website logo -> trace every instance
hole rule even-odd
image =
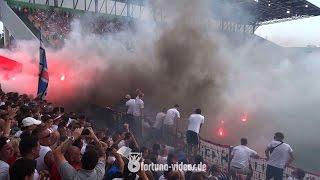
[[[174,171],[185,171],[183,172],[190,171],[194,172],[205,171],[207,170],[206,164],[201,164],[203,163],[197,164],[185,164],[181,162],[182,163],[168,164],[153,164],[155,163],[148,164],[144,164],[144,162],[140,162],[142,155],[141,153],[131,152],[133,153],[129,153],[128,158],[129,162],[128,163],[128,170],[133,173],[135,173],[139,171],[140,169],[146,171],[161,171],[159,172],[167,171],[170,169],[172,169]]]
[[[141,153],[130,153],[129,155],[128,170],[131,172],[135,173],[139,171],[141,167],[140,164],[140,162],[142,155]]]

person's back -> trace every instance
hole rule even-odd
[[[133,115],[137,117],[143,116],[142,115],[142,110],[144,107],[144,103],[142,99],[138,96],[137,96],[135,100],[134,98],[133,111]]]
[[[279,132],[276,132],[274,136],[274,140],[269,144],[268,145],[265,152],[267,158],[266,179],[268,180],[273,178],[275,180],[279,180],[283,178],[283,173],[285,168],[294,160],[292,148],[288,144],[283,142],[284,137],[283,133]]]
[[[233,158],[231,162],[231,166],[241,168],[248,168],[249,166],[249,162],[251,157],[257,155],[257,154],[258,153],[251,149],[246,146],[242,145],[241,145],[234,147],[232,152]]]
[[[247,147],[248,142],[246,138],[241,138],[241,145],[234,147],[231,153],[230,173],[233,178],[238,178],[237,176],[241,175],[246,177],[246,179],[251,179],[253,172],[250,163],[250,158],[256,158],[258,157],[257,152]]]
[[[199,134],[201,124],[205,123],[204,122],[204,116],[200,114],[191,114],[189,118],[188,130],[195,132],[198,134]]]
[[[289,144],[280,142],[280,141],[273,140],[273,141],[267,146],[271,148],[273,147],[277,147],[275,148],[274,148],[272,154],[271,152],[270,157],[268,161],[267,160],[267,164],[271,165],[275,167],[282,168],[280,169],[284,168],[287,162],[290,158],[290,154],[292,151],[292,150]]]
[[[164,119],[164,124],[167,125],[174,125],[176,120],[179,118],[180,118],[180,114],[178,110],[176,109],[178,108],[172,108],[168,110]]]
[[[158,114],[157,112],[155,123],[153,125],[154,128],[159,129],[162,127],[163,121],[166,115],[164,112],[159,112]]]
[[[129,99],[126,103],[126,105],[128,109],[127,110],[127,114],[133,115],[135,106],[135,99]]]

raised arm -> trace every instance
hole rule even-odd
[[[103,146],[100,141],[96,136],[92,128],[90,127],[87,129],[91,132],[90,133],[91,138],[93,138],[95,142],[98,146],[97,149],[98,147],[99,156],[99,160],[104,162],[104,164],[106,160],[106,156],[105,151],[103,147]]]
[[[131,132],[129,132],[132,139],[135,147],[139,149],[139,145],[134,136]]]
[[[74,141],[74,140],[78,139],[81,135],[83,128],[76,128],[73,133],[71,138],[68,139],[62,143],[53,151],[54,159],[58,167],[63,164],[66,160],[64,156],[64,153],[67,149]]]
[[[11,120],[9,119],[5,119],[4,122],[3,132],[3,136],[8,137],[9,137],[11,131],[10,128],[11,124]]]
[[[112,152],[113,156],[115,157],[117,162],[119,166],[119,170],[123,175],[124,171],[124,168],[125,164],[123,160],[121,155],[117,153],[115,149],[113,147]]]

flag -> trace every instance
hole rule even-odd
[[[47,64],[46,53],[41,41],[41,38],[40,41],[40,52],[39,69],[39,77],[38,86],[37,97],[43,100],[47,93],[47,89],[49,81],[48,67]]]

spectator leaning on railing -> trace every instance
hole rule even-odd
[[[282,180],[283,178],[283,173],[284,169],[290,165],[294,159],[293,155],[293,151],[289,144],[283,142],[284,138],[284,134],[280,132],[276,132],[274,136],[274,140],[268,145],[265,151],[265,152],[267,159],[266,179],[268,180],[274,178],[274,180]]]
[[[257,152],[253,150],[248,147],[247,146],[248,143],[246,138],[241,138],[241,145],[237,146],[232,149],[231,156],[231,160],[230,167],[231,175],[233,178],[237,178],[237,175],[245,175],[248,180],[252,178],[253,172],[252,167],[250,163],[250,159],[253,158],[258,158],[258,156]]]

